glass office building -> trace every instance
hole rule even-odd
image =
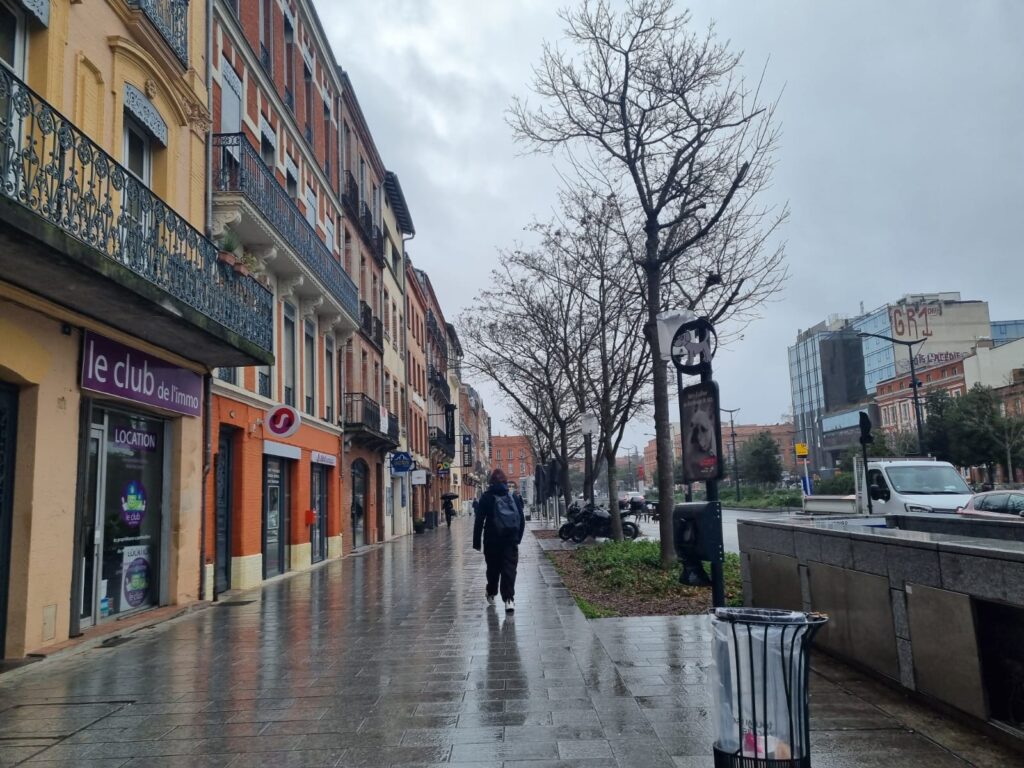
[[[1012,320],[1008,321],[992,321],[992,339],[995,346],[1011,342],[1024,337],[1024,320]]]

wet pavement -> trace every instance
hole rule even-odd
[[[161,767],[431,766],[454,763],[466,768],[517,768],[650,766],[710,767],[709,696],[706,687],[709,631],[702,616],[586,621],[529,533],[522,547],[514,617],[483,602],[483,558],[471,549],[471,521],[458,517],[451,528],[409,537],[271,584],[208,609],[134,634],[122,645],[46,661],[0,678],[0,766]],[[1005,753],[990,745],[966,763],[936,741],[906,728],[907,714],[894,714],[870,700],[871,686],[838,668],[813,676],[815,767],[1009,765]],[[983,740],[967,731],[959,740],[972,747]]]

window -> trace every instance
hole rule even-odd
[[[294,94],[295,86],[294,79],[295,75],[294,68],[295,50],[294,35],[294,31],[290,21],[286,18],[284,22],[285,56],[285,101],[287,106],[294,111]]]
[[[318,209],[316,192],[311,187],[307,187],[305,196],[306,208],[306,218],[311,227],[316,231]]]
[[[521,475],[525,475],[526,468],[525,466],[525,462],[520,462],[520,470],[519,470]]]
[[[390,302],[389,294],[385,290],[383,299],[384,303],[385,311],[383,314],[383,334],[385,338],[390,340],[391,334],[391,322],[390,315],[386,310]]]
[[[312,74],[308,66],[304,64],[303,67],[304,87],[305,109],[305,130],[307,139],[312,143],[313,139],[313,85]]]
[[[297,192],[298,190],[297,181],[291,171],[286,171],[286,189],[289,196],[293,200],[297,200]]]
[[[276,154],[275,143],[266,133],[261,133],[260,152],[260,156],[264,163],[270,170],[274,170],[276,163]]]
[[[306,320],[304,325],[304,411],[310,415],[315,415],[315,377],[316,335],[315,326],[312,321]]]
[[[525,449],[521,448],[519,450],[519,458],[521,459],[525,458]]]
[[[366,188],[366,166],[365,161],[361,157],[359,160],[359,172],[358,177],[360,194],[363,200],[365,200]]]
[[[152,214],[147,212],[143,205],[144,191],[134,184],[125,188],[124,193],[126,221],[124,235],[126,252],[141,265],[148,263],[150,255],[147,245],[151,238],[149,227]],[[141,187],[148,188],[151,182],[152,149],[149,135],[142,126],[126,112],[124,116],[124,163],[130,173],[140,183]]]
[[[273,29],[273,10],[274,0],[260,0],[260,50],[261,62],[268,71],[272,71]]]
[[[124,120],[124,155],[126,168],[140,181],[148,187],[151,179],[151,146],[148,134],[137,121],[126,113]]]
[[[286,302],[283,306],[284,310],[282,346],[283,350],[284,401],[286,405],[295,406],[296,352],[296,335],[295,308]]]
[[[333,221],[329,218],[326,218],[324,224],[326,233],[328,249],[333,255],[335,248],[335,229]]]
[[[513,452],[511,448],[510,447],[507,451],[507,458],[510,463],[513,457]]]
[[[334,380],[335,376],[335,365],[334,342],[333,338],[329,336],[325,338],[325,363],[324,367],[325,377],[324,396],[325,410],[325,420],[331,423],[334,423],[334,412],[335,390]]]
[[[325,100],[323,110],[323,128],[325,155],[324,170],[330,178],[331,160],[331,135],[330,131],[331,115],[329,103]]]

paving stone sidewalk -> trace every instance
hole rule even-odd
[[[470,549],[471,521],[458,517],[450,528],[406,538],[272,584],[209,609],[133,635],[128,643],[40,663],[0,680],[0,767],[24,766],[302,768],[308,766],[431,766],[456,763],[464,768],[550,768],[554,766],[710,767],[709,695],[705,686],[709,633],[703,617],[585,620],[531,534],[523,541],[515,616],[483,603],[483,557]],[[824,665],[813,681],[815,768],[1005,766],[1018,759],[968,730],[951,730],[945,742],[910,731],[903,723],[934,721],[898,698],[888,701],[871,684],[841,667]]]

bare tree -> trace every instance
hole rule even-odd
[[[758,206],[757,198],[770,181],[778,132],[773,123],[775,104],[760,104],[760,81],[751,93],[739,72],[740,58],[717,40],[712,29],[700,35],[690,30],[688,13],[675,14],[673,0],[628,0],[622,13],[613,11],[608,0],[583,0],[576,8],[562,11],[569,51],[545,43],[541,62],[534,70],[533,90],[544,102],[534,109],[525,100],[514,100],[508,119],[518,138],[535,151],[565,150],[584,183],[616,192],[622,208],[635,210],[637,238],[643,232],[643,250],[638,262],[644,273],[645,335],[653,360],[661,361],[656,322],[659,312],[678,302],[720,321],[731,315],[741,320],[774,292],[783,276],[781,247],[766,254],[767,241],[787,213]],[[662,563],[667,567],[675,560],[671,519],[673,483],[667,367],[654,364],[653,389],[659,484]]]
[[[614,197],[597,197],[585,190],[569,189],[561,194],[559,214],[553,221],[535,224],[532,228],[542,239],[536,251],[515,253],[514,262],[529,281],[550,286],[549,292],[564,309],[554,316],[559,321],[541,331],[561,341],[555,347],[565,356],[562,361],[580,412],[593,411],[599,427],[595,465],[605,464],[609,502],[614,505],[617,499],[616,457],[627,425],[650,404],[645,395],[651,380],[652,369],[650,349],[642,343],[644,316],[636,311],[642,292],[641,274],[629,252],[630,241],[621,236],[621,212]],[[611,520],[612,536],[619,541],[622,537],[621,518],[613,512]],[[536,320],[543,323],[548,318],[540,314]]]
[[[528,419],[536,433],[551,447],[560,464],[562,492],[568,506],[571,501],[568,464],[573,452],[580,412],[564,364],[566,352],[558,347],[562,339],[544,331],[560,324],[558,304],[553,304],[546,286],[525,280],[509,254],[504,254],[501,268],[492,273],[492,284],[501,287],[481,291],[473,307],[459,317],[459,332],[467,352],[463,366],[492,380],[520,418]]]

